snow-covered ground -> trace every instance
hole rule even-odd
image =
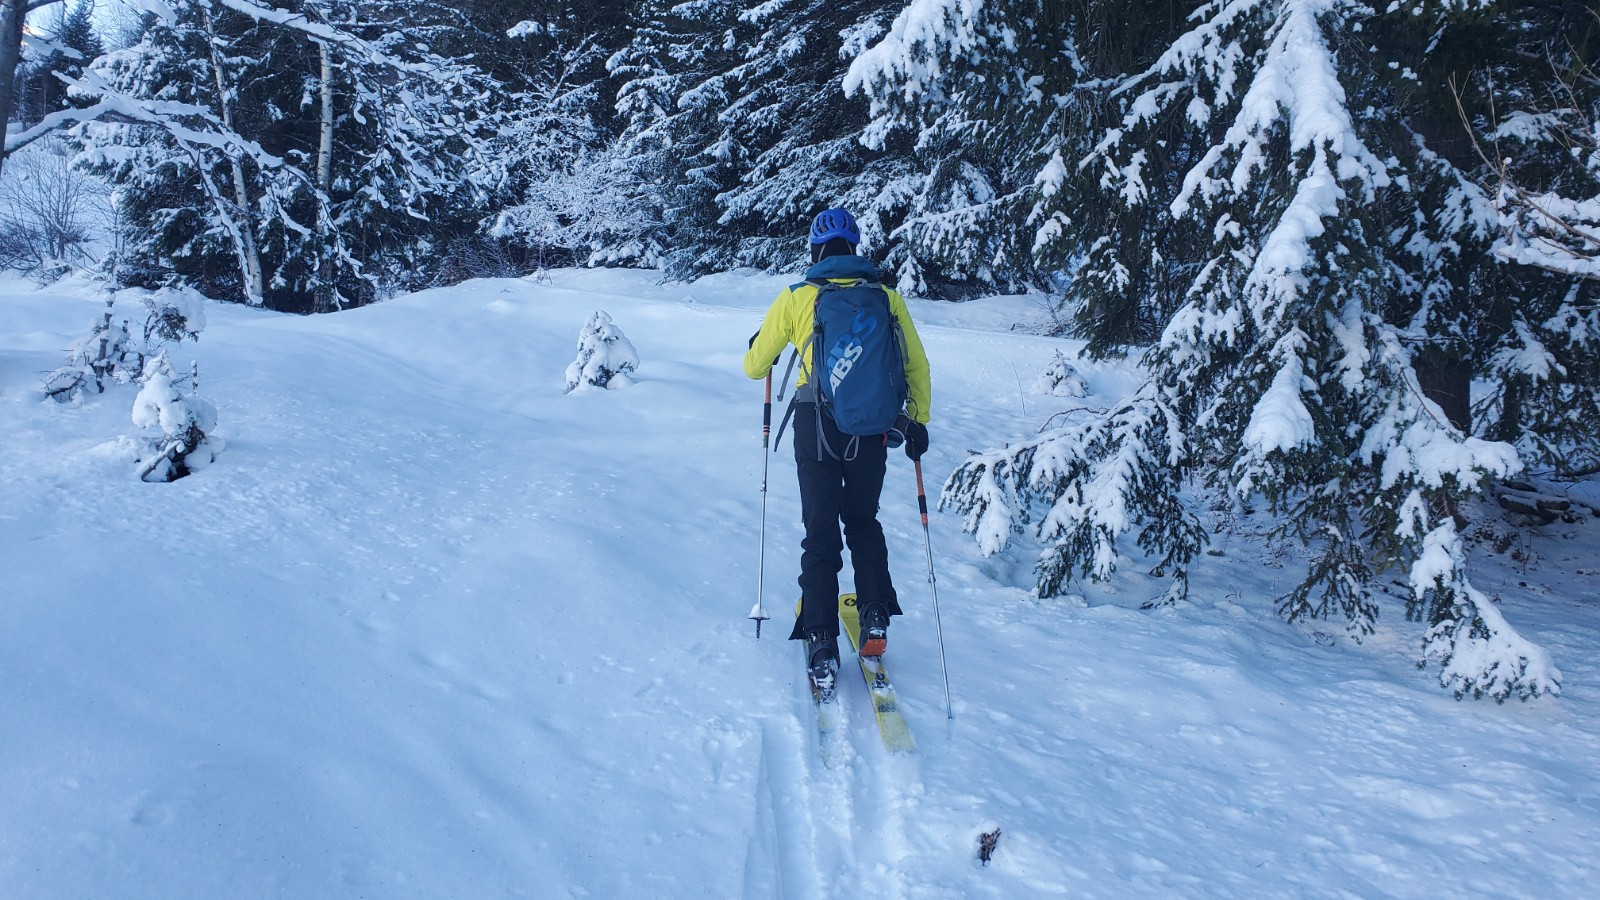
[[[894,455],[882,513],[906,616],[893,627],[889,658],[919,753],[884,754],[860,683],[845,681],[846,764],[820,766],[798,654],[781,620],[753,639],[760,473],[760,386],[739,371],[745,341],[784,279],[739,273],[662,286],[651,272],[554,272],[553,281],[483,280],[329,316],[300,319],[214,303],[201,341],[174,350],[176,367],[199,360],[202,394],[217,406],[226,449],[211,468],[167,486],[137,482],[125,444],[134,389],[122,386],[73,408],[42,401],[38,386],[100,309],[90,285],[0,284],[0,897],[976,897],[1589,896],[1600,879],[1600,519],[1507,531],[1519,558],[1481,548],[1474,579],[1564,671],[1564,696],[1525,704],[1456,703],[1411,663],[1420,634],[1395,600],[1366,644],[1281,623],[1273,601],[1296,577],[1295,553],[1266,546],[1249,520],[1220,531],[1186,605],[1148,613],[1136,608],[1166,586],[1135,567],[1071,600],[1033,600],[1027,549],[984,560],[953,516],[935,516],[932,535],[955,718],[947,724],[912,468]],[[1111,400],[1133,377],[1127,365],[1079,365],[1096,397],[1069,401],[1026,392],[1064,342],[1010,328],[1048,318],[1028,297],[956,305],[912,302],[935,371],[930,490],[969,452],[1022,438],[1054,411]],[[608,311],[644,361],[625,390],[563,394],[579,328],[596,309]],[[772,460],[765,603],[778,616],[792,604],[800,531],[788,441]],[[976,862],[978,834],[1003,829],[991,866]]]

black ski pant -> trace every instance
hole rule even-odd
[[[883,606],[891,616],[901,613],[889,573],[886,543],[877,515],[886,468],[887,450],[881,437],[852,438],[839,431],[827,413],[820,417],[821,438],[827,445],[819,447],[819,417],[814,403],[795,403],[793,439],[805,532],[799,580],[803,606],[790,639],[804,639],[809,632],[838,633],[837,603],[843,548],[848,543],[859,607],[863,614],[874,605]]]

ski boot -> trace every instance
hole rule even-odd
[[[859,655],[863,657],[881,657],[886,650],[889,617],[885,608],[879,604],[864,608],[861,612],[861,644]]]
[[[806,637],[808,672],[814,698],[818,703],[831,701],[836,687],[836,676],[839,666],[838,636],[821,632],[813,632]]]

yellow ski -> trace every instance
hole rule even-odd
[[[900,710],[881,657],[863,657],[859,655],[860,639],[859,611],[856,605],[856,594],[843,594],[839,599],[839,614],[852,648],[857,651],[857,657],[863,677],[872,700],[877,723],[884,746],[891,752],[906,753],[915,751],[915,742]]]

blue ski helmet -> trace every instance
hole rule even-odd
[[[853,245],[860,244],[860,232],[856,221],[850,212],[841,208],[832,208],[819,213],[812,222],[809,235],[809,243],[813,245],[823,244],[834,238],[841,238]]]

